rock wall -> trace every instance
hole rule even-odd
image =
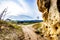
[[[46,40],[60,40],[59,38],[60,38],[59,34],[60,36],[60,11],[59,6],[60,8],[59,4],[60,6],[60,1],[58,0],[37,0],[37,3],[39,11],[42,12],[43,21],[41,29],[42,29],[42,33],[44,36]]]

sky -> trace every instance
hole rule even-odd
[[[6,15],[3,16],[3,19],[7,19],[18,20],[42,20],[42,17],[41,12],[39,12],[37,5],[37,1],[35,0],[0,0],[0,15],[5,8],[7,9]]]

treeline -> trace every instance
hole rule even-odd
[[[41,22],[43,22],[43,20],[26,20],[24,21],[16,21],[17,24],[31,24]]]

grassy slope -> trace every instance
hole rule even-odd
[[[6,21],[2,21],[0,20],[0,40],[24,40],[24,34],[20,24],[14,23],[14,22],[6,22]],[[26,26],[26,25],[32,25],[33,28],[36,29],[36,32],[34,32],[40,35],[41,33],[40,27],[41,27],[41,22],[40,23],[33,23],[31,24],[30,22],[29,24],[21,24]],[[18,25],[20,25],[19,27]],[[33,24],[33,25],[32,24]]]
[[[0,40],[23,40],[24,37],[23,32],[20,26],[17,26],[17,24],[9,22],[3,21],[0,20]]]

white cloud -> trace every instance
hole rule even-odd
[[[4,8],[8,7],[8,10],[7,13],[9,14],[7,16],[13,15],[13,16],[16,16],[22,14],[22,13],[28,13],[28,6],[22,0],[20,3],[23,5],[23,7],[20,7],[18,4],[15,3],[15,2],[12,2],[12,1],[5,1],[0,4],[0,14],[4,10]],[[27,7],[25,8],[25,7]],[[26,8],[27,8],[27,9]]]
[[[42,19],[41,16],[40,12],[38,10],[36,5],[36,2],[35,2],[35,5],[36,7],[34,7],[34,9],[33,9],[29,6],[29,4],[25,2],[24,0],[17,0],[19,3],[18,5],[17,3],[12,1],[12,0],[5,0],[1,2],[1,4],[0,4],[0,14],[4,10],[4,8],[8,7],[8,9],[7,12],[8,14],[5,16],[5,18],[8,18],[12,16],[18,16],[18,15],[24,14],[24,15],[27,15],[33,17],[33,18],[36,19],[36,16],[38,16],[39,15],[40,19]],[[21,4],[20,6],[19,4]],[[37,13],[37,15],[35,13]],[[35,17],[35,18],[34,18]]]
[[[37,16],[39,16],[39,20],[43,20],[42,17],[42,12],[39,11],[37,4],[37,0],[35,2],[35,7],[36,5],[35,10],[36,8],[35,12],[37,13]]]
[[[33,16],[33,14],[32,10],[33,10],[27,2],[24,1],[26,0],[18,0],[19,3],[22,4],[23,8],[28,11],[27,12],[27,13],[24,14],[26,15]],[[33,6],[32,5],[32,7],[33,7]]]

